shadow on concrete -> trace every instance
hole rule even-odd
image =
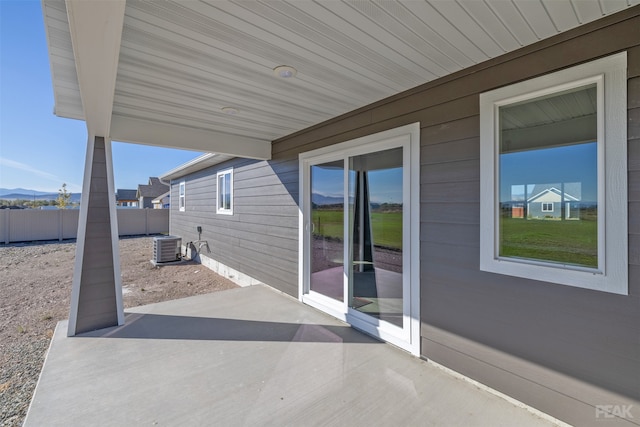
[[[197,317],[170,315],[127,313],[125,325],[117,327],[107,328],[82,334],[76,337],[129,338],[140,339],[245,341],[300,342],[381,344],[381,342],[359,332],[348,326],[323,325],[300,323],[290,323],[222,318]]]

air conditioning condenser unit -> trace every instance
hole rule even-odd
[[[153,261],[156,263],[162,263],[179,261],[181,258],[181,238],[173,236],[162,236],[158,237],[154,237],[153,252]]]

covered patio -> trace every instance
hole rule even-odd
[[[56,116],[86,121],[88,135],[68,336],[104,327],[124,324],[118,251],[111,140],[206,152],[212,165],[234,158],[281,161],[292,153],[273,151],[273,142],[330,121],[351,120],[356,128],[380,125],[397,103],[430,82],[447,80],[482,70],[487,62],[635,5],[639,0],[599,2],[435,2],[400,1],[396,2],[243,2],[219,1],[177,2],[43,0],[43,13],[49,51]],[[382,115],[357,115],[367,104],[380,106]]]
[[[126,325],[83,334],[74,339],[66,338],[66,321],[59,322],[24,426],[220,425],[353,425],[541,426],[553,424],[529,411],[392,346],[373,339],[335,319],[265,286],[252,286],[126,310]]]
[[[373,310],[381,295],[342,305],[333,314],[370,333],[445,366],[575,425],[592,425],[604,417],[622,425],[638,425],[628,409],[639,407],[638,287],[640,272],[638,244],[639,176],[640,0],[568,2],[526,1],[232,1],[42,0],[57,115],[87,122],[87,149],[69,319],[59,324],[25,425],[345,425],[529,425],[548,422],[434,365],[374,340],[294,299],[331,311],[336,306],[308,298],[310,264],[304,240],[313,233],[311,166],[341,161],[342,219],[347,211],[351,160],[402,148],[402,188],[403,296],[402,328],[388,321],[368,321],[385,310]],[[490,203],[500,185],[496,158],[499,148],[493,113],[499,104],[588,86],[597,87],[599,126],[594,175],[599,188],[598,215],[598,254],[604,271],[552,260],[514,260],[514,270],[487,268],[502,261],[496,251],[498,203]],[[284,292],[258,286],[123,311],[111,141],[187,149],[206,154],[168,173],[174,202],[171,232],[188,242],[205,240],[211,244],[210,267]],[[521,182],[577,182],[583,179],[546,177]],[[600,277],[615,278],[619,293],[597,282]],[[342,256],[344,265],[372,260]],[[521,273],[531,264],[536,274]],[[557,280],[557,270],[570,279]]]

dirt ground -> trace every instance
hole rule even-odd
[[[21,426],[39,375],[50,340],[57,322],[68,318],[69,305],[75,253],[75,241],[69,242],[43,242],[20,244],[0,245],[0,426]],[[150,263],[153,253],[153,237],[134,237],[119,240],[124,308],[170,300],[237,287],[234,283],[197,263],[187,262],[181,264],[155,267]]]

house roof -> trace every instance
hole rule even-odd
[[[176,179],[189,174],[206,168],[230,159],[232,156],[226,156],[213,153],[206,153],[173,169],[163,174],[160,178],[165,182]]]
[[[129,200],[137,200],[136,193],[137,195],[137,190],[133,189],[117,189],[116,198],[116,200],[120,201]]]
[[[43,0],[43,9],[53,81],[56,115],[85,120],[91,134],[109,136],[112,140],[182,148],[242,157],[266,159],[271,156],[271,141],[420,85],[499,56],[637,4],[640,0],[585,2],[526,0],[399,1],[395,2],[305,1],[238,2],[224,1],[181,2],[177,1],[149,2],[117,0],[90,3],[82,0]],[[273,70],[282,65],[294,66],[298,73],[288,79],[276,77]]]
[[[170,189],[169,185],[163,184],[158,177],[149,177],[149,185],[138,185],[137,196],[140,197],[150,197],[155,198],[166,192]]]
[[[154,199],[153,198],[152,203],[162,203],[162,199],[163,199],[166,197],[170,197],[170,191],[168,191],[160,195]]]
[[[542,197],[547,194],[551,193],[560,197],[562,196],[562,191],[553,186],[536,185],[532,192],[533,195],[527,199],[528,202],[532,202]],[[579,184],[565,184],[563,201],[580,201],[581,199]]]

